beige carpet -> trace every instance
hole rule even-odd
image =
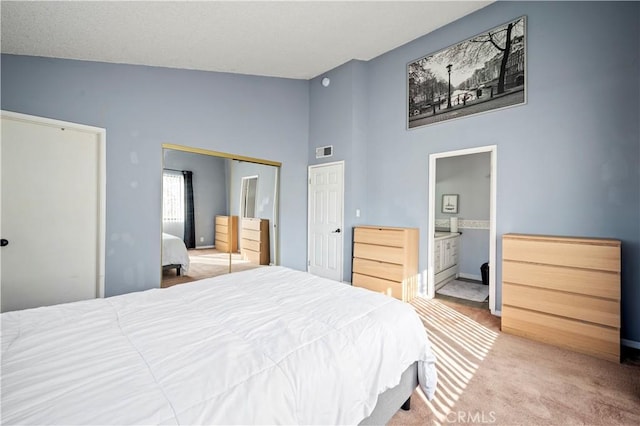
[[[640,425],[640,362],[635,358],[625,360],[621,365],[499,332],[500,319],[492,316],[487,311],[440,300],[426,300],[418,298],[412,302],[427,328],[438,361],[439,385],[434,401],[428,402],[419,390],[414,391],[410,411],[398,411],[390,421],[389,425],[438,425],[461,424],[537,425]]]
[[[222,253],[215,249],[189,249],[190,265],[189,270],[186,275],[176,276],[176,269],[163,270],[161,288],[169,287],[173,285],[187,283],[197,280],[229,273],[229,253]],[[231,263],[231,272],[236,272],[244,270],[253,269],[261,266],[242,259],[240,253],[233,253]]]

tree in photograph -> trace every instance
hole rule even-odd
[[[441,94],[446,93],[447,87],[447,82],[437,78],[429,67],[428,58],[423,58],[413,63],[409,64],[408,72],[409,82],[409,98],[410,104],[414,104],[414,98],[422,99],[431,103]]]
[[[451,48],[449,55],[450,60],[455,62],[460,67],[475,67],[493,58],[498,54],[502,54],[498,78],[497,93],[503,93],[505,89],[505,80],[509,58],[511,51],[514,32],[519,33],[523,33],[524,22],[522,18],[509,23],[505,26],[499,28],[477,36],[465,42],[459,44]]]

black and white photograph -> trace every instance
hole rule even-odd
[[[408,129],[466,116],[526,103],[526,80],[525,76],[526,54],[526,17],[522,16],[508,23],[494,28],[461,42],[408,64]]]
[[[458,213],[458,194],[443,194],[442,199],[442,213]]]

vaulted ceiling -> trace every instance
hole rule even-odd
[[[352,59],[369,60],[488,5],[492,1],[123,1],[3,1],[1,7],[1,49],[3,53],[190,69],[302,79],[310,79]]]

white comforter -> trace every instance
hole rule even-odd
[[[187,249],[183,240],[170,234],[163,233],[162,264],[163,266],[175,264],[181,265],[181,273],[187,273],[190,265],[190,260]]]
[[[178,286],[118,296],[2,314],[2,424],[356,424],[371,413],[379,393],[399,383],[400,373],[416,360],[422,364],[420,381],[427,394],[432,397],[436,383],[434,363],[424,327],[411,306],[385,296],[282,267],[266,267]]]

